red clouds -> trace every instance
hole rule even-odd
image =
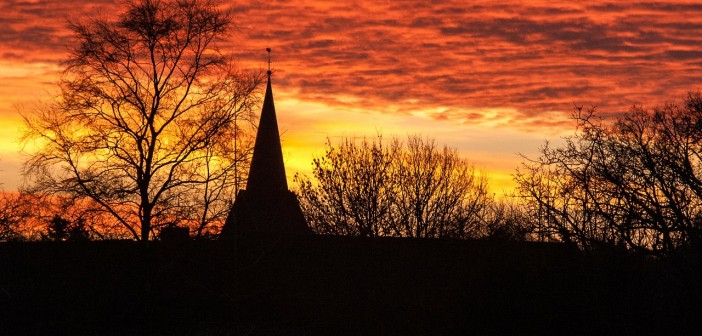
[[[590,5],[549,2],[444,1],[439,4],[418,0],[380,3],[376,1],[350,1],[330,3],[326,1],[240,1],[231,6],[238,28],[222,46],[250,66],[263,67],[266,47],[273,47],[274,68],[279,69],[277,84],[280,89],[299,92],[299,99],[324,101],[333,104],[337,95],[360,97],[360,105],[382,110],[384,105],[412,108],[417,106],[450,108],[451,112],[436,117],[479,122],[471,113],[482,108],[510,108],[519,112],[503,117],[506,124],[523,127],[539,126],[544,111],[570,111],[573,103],[599,105],[603,111],[619,111],[634,103],[654,104],[679,97],[689,90],[697,90],[702,66],[702,5],[691,3],[636,3],[602,2]],[[7,63],[56,62],[63,58],[70,42],[67,20],[83,20],[98,15],[111,15],[119,10],[119,4],[112,1],[16,1],[5,1],[0,26],[1,61]]]
[[[403,1],[381,4],[371,1],[347,2],[330,6],[313,2],[294,6],[282,1],[250,6],[237,16],[242,29],[238,35],[244,58],[251,59],[264,46],[274,46],[275,67],[281,70],[279,82],[287,88],[298,90],[301,99],[333,101],[335,95],[362,97],[360,104],[376,109],[389,105],[412,108],[418,105],[428,108],[449,107],[451,112],[436,116],[461,121],[481,122],[469,114],[479,109],[508,108],[516,110],[516,114],[503,116],[505,125],[530,128],[549,121],[540,117],[552,111],[570,112],[574,103],[598,105],[603,112],[618,112],[635,103],[656,104],[681,97],[686,91],[698,89],[702,63],[702,6],[694,4],[637,3],[626,5],[605,2],[589,6],[552,2],[536,5],[519,2],[444,2],[436,5],[426,1]]]

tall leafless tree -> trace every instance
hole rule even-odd
[[[244,125],[248,125],[256,98],[254,92],[261,78],[260,74],[249,74],[236,69],[217,44],[231,30],[231,15],[218,9],[218,4],[209,0],[138,0],[126,2],[126,11],[115,20],[101,19],[71,24],[77,43],[68,59],[60,85],[60,94],[50,106],[24,115],[27,130],[24,139],[36,148],[26,162],[24,172],[33,192],[68,195],[77,199],[90,199],[97,205],[96,209],[111,216],[125,231],[136,239],[148,241],[156,228],[185,221],[194,226],[197,233],[202,233],[208,224],[222,219],[238,179],[238,170],[248,158],[248,148],[234,142],[242,140]]]

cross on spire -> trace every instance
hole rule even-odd
[[[266,48],[266,49],[268,56],[268,69],[267,74],[270,76],[272,72],[271,71],[271,48]]]

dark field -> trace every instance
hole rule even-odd
[[[286,238],[267,236],[253,236],[231,241],[193,241],[178,243],[151,242],[148,246],[128,241],[72,243],[21,243],[0,245],[0,334],[35,335],[353,335],[531,334],[694,335],[701,331],[698,277],[693,267],[676,267],[669,264],[614,255],[585,256],[573,248],[558,244],[399,239],[370,239],[314,236]]]

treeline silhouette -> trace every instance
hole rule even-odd
[[[649,111],[637,106],[613,120],[603,120],[592,110],[575,109],[574,118],[578,123],[577,131],[560,147],[544,146],[540,158],[526,158],[515,175],[518,187],[513,196],[499,199],[489,193],[488,179],[452,149],[438,147],[433,140],[411,135],[405,143],[397,139],[344,139],[337,144],[328,143],[326,153],[314,161],[313,177],[296,175],[300,201],[310,226],[318,233],[342,235],[453,238],[494,238],[571,243],[586,251],[604,249],[665,258],[680,253],[696,253],[700,250],[702,189],[700,129],[702,105],[699,93],[691,93],[681,104],[670,103]],[[100,205],[91,200],[69,195],[25,191],[18,193],[4,193],[0,201],[0,239],[4,241],[52,239],[63,240],[74,238],[49,232],[59,223],[67,222],[66,226],[81,227],[80,239],[111,239],[128,237],[129,232],[107,212],[94,209]],[[200,222],[172,215],[152,229],[157,236],[161,228],[179,225],[190,227],[191,235],[197,237],[217,237],[218,223],[213,221],[209,230],[203,232]]]
[[[299,186],[299,197],[309,225],[316,233],[370,237],[387,236],[425,238],[456,238],[460,239],[490,237],[524,240],[527,232],[520,230],[518,213],[503,202],[498,202],[490,192],[486,174],[476,171],[473,165],[459,155],[455,149],[438,147],[433,139],[410,135],[404,143],[397,138],[386,140],[379,137],[358,139],[346,138],[335,144],[328,140],[326,151],[322,157],[314,159],[313,179],[299,173],[295,178]]]
[[[534,234],[540,239],[572,243],[586,250],[613,249],[636,254],[666,257],[682,252],[700,253],[702,233],[702,101],[700,92],[692,93],[681,103],[668,103],[651,111],[639,106],[633,106],[629,112],[610,122],[600,119],[593,108],[588,110],[577,108],[573,118],[578,122],[577,132],[566,140],[564,146],[553,148],[547,145],[542,148],[540,157],[523,163],[516,176],[524,207],[533,223]]]

